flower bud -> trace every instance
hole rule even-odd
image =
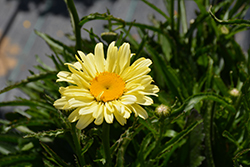
[[[240,93],[238,89],[234,88],[230,90],[229,93],[230,95],[235,97],[239,96]]]
[[[166,117],[170,116],[171,112],[171,108],[163,104],[159,105],[156,109],[156,111],[155,111],[158,116],[161,117]]]

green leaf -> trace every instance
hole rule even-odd
[[[82,149],[82,153],[80,154],[84,155],[92,145],[94,141],[94,139],[92,138],[89,140],[88,141],[84,146]]]
[[[187,92],[184,85],[182,85],[182,83],[179,78],[177,72],[169,66],[166,65],[162,59],[158,54],[156,50],[153,49],[150,45],[146,44],[146,47],[149,53],[152,57],[154,64],[154,66],[159,74],[160,75],[162,76],[167,85],[169,90],[173,92],[174,96],[177,96],[180,101],[184,100],[184,94],[186,97]]]
[[[26,144],[20,149],[23,151],[27,151],[34,147],[34,144],[31,142],[30,142]]]
[[[233,143],[238,147],[239,147],[239,145],[235,138],[226,130],[224,130],[222,134],[222,136],[226,138]]]
[[[71,48],[61,42],[58,41],[46,34],[38,31],[36,30],[35,29],[35,33],[39,36],[44,39],[49,46],[55,53],[63,55],[72,55],[72,58],[75,53],[75,51]],[[70,60],[70,59],[66,57],[68,56],[64,56],[65,60]]]
[[[164,17],[165,17],[166,20],[169,20],[169,18],[163,11],[158,8],[153,4],[149,2],[146,0],[142,0],[142,1],[156,11]]]
[[[189,148],[189,161],[190,167],[199,167],[202,163],[202,162],[205,158],[206,157],[202,155],[203,149],[202,151],[203,146],[204,138],[205,135],[203,131],[203,123],[202,123],[198,125],[190,132],[188,140]],[[192,110],[189,116],[188,117],[187,125],[189,125],[194,121],[201,120],[202,118],[200,114],[199,114],[197,110]]]
[[[5,155],[12,154],[16,153],[18,150],[16,147],[16,146],[6,142],[1,142],[0,140],[0,153]],[[0,163],[1,165],[1,161]]]
[[[184,130],[179,133],[173,138],[171,139],[162,146],[161,151],[159,151],[159,153],[157,157],[158,158],[160,158],[164,156],[164,154],[170,150],[172,146],[176,145],[180,140],[181,140],[188,134],[196,127],[204,121],[200,120],[198,121],[196,121],[189,126]]]
[[[47,136],[48,136],[52,137],[51,136],[55,137],[59,135],[64,133],[64,130],[62,129],[58,129],[54,130],[46,131],[36,133],[28,134],[23,137],[26,138],[33,138],[31,137],[39,138]]]
[[[146,128],[152,132],[155,137],[157,135],[157,131],[153,128],[151,123],[146,120],[140,119],[139,118],[139,122]]]
[[[162,50],[167,61],[168,62],[170,61],[173,55],[172,54],[172,49],[169,41],[167,37],[168,36],[160,35],[160,42],[162,49]]]
[[[241,156],[246,153],[250,151],[250,148],[245,149],[240,151],[234,156],[233,161],[236,166],[237,162],[237,161],[240,157]]]
[[[67,167],[71,166],[69,165],[65,162],[64,162],[62,158],[57,155],[49,146],[41,142],[40,143],[41,145],[44,149],[50,156],[52,159],[51,159],[52,161],[60,166]]]
[[[1,157],[0,162],[0,166],[10,166],[18,163],[20,164],[22,162],[29,162],[33,161],[37,159],[37,155],[35,154],[31,154],[25,155],[27,154],[24,154],[20,155],[10,155],[3,157]],[[37,165],[40,163],[38,162],[37,162],[38,164]]]
[[[54,71],[52,72],[43,73],[35,75],[30,75],[32,76],[27,77],[27,79],[21,81],[7,87],[1,90],[0,93],[1,94],[8,91],[18,87],[26,86],[25,85],[31,82],[34,82],[39,80],[48,79],[56,78],[56,73],[58,73]]]
[[[179,114],[184,111],[185,112],[186,112],[192,109],[195,105],[196,104],[203,100],[212,100],[217,102],[224,106],[229,110],[234,113],[236,113],[236,111],[234,107],[224,98],[214,93],[210,93],[211,92],[207,93],[202,93],[196,94],[187,98],[183,104],[178,108],[177,109],[173,109],[171,115],[174,116],[178,115]]]
[[[36,55],[36,61],[40,64],[41,64],[43,68],[47,71],[54,71],[54,69],[47,65],[42,61],[38,55]]]
[[[76,41],[75,48],[76,52],[78,50],[82,50],[81,37],[81,32],[79,24],[78,26],[79,20],[79,19],[76,8],[75,9],[74,1],[72,0],[65,0],[65,2],[66,4],[70,15],[72,27],[73,29],[73,33],[74,31]]]
[[[138,164],[139,162],[143,167],[145,164],[146,159],[147,161],[147,157],[149,154],[154,148],[156,144],[156,143],[155,139],[153,142],[152,139],[154,139],[152,133],[150,133],[145,136],[140,144],[140,148],[137,154],[138,159],[137,157]]]
[[[182,31],[184,35],[186,33],[188,28],[187,23],[186,13],[185,0],[180,0],[179,3],[180,7],[180,11],[178,11],[180,16],[178,17],[181,19]]]
[[[217,89],[223,94],[221,95],[228,96],[229,96],[229,92],[227,91],[229,91],[227,87],[224,83],[220,76],[216,75],[214,77],[214,81],[215,85],[219,88]]]
[[[138,23],[132,22],[126,22],[123,20],[119,18],[117,18],[113,16],[106,13],[102,14],[98,13],[95,13],[91,14],[87,16],[83,17],[79,23],[80,26],[82,26],[86,23],[92,20],[105,20],[116,21],[116,23],[112,23],[112,25],[118,25],[123,27],[128,26],[132,26],[144,29],[152,30],[153,31],[163,34],[162,30],[153,26],[152,26],[145,24]]]
[[[46,102],[41,102],[33,100],[32,101],[30,100],[23,99],[21,100],[17,100],[13,101],[3,102],[0,103],[0,107],[7,106],[25,106],[34,107],[32,108],[40,107],[48,109],[54,111],[52,110],[57,110],[54,107],[49,104],[45,103]]]
[[[241,25],[250,26],[250,21],[248,20],[239,19],[231,20],[221,20],[216,17],[211,10],[212,6],[209,8],[209,13],[214,20],[219,24],[227,25],[228,24],[234,24]]]
[[[121,136],[119,140],[118,138],[118,141],[120,145],[118,149],[117,155],[116,158],[116,165],[114,165],[118,167],[122,167],[124,166],[124,162],[125,162],[124,156],[126,152],[126,150],[130,142],[132,141],[136,134],[138,134],[143,128],[143,126],[140,126],[140,125],[136,127],[129,127]]]
[[[36,120],[30,119],[32,120],[26,119],[20,119],[17,121],[13,121],[13,122],[9,124],[10,128],[11,129],[7,129],[9,130],[15,128],[19,127],[20,126],[36,126],[34,127],[39,126],[41,129],[41,127],[45,128],[43,127],[50,127],[53,122],[51,121],[53,120],[43,119],[34,119]]]

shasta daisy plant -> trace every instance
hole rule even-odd
[[[152,63],[151,59],[140,58],[130,65],[130,60],[132,56],[129,43],[124,43],[119,48],[115,46],[115,42],[112,42],[108,47],[106,59],[104,58],[103,43],[98,43],[95,47],[94,54],[90,53],[86,55],[82,52],[78,50],[79,57],[75,56],[78,62],[72,64],[70,63],[66,63],[70,71],[60,71],[57,75],[59,79],[56,81],[65,81],[72,84],[70,86],[58,88],[61,94],[61,98],[55,101],[54,105],[57,109],[68,110],[73,110],[68,118],[70,122],[78,121],[76,125],[77,129],[83,129],[93,122],[97,125],[102,124],[104,119],[109,124],[113,123],[114,118],[122,125],[126,124],[127,119],[129,118],[132,112],[137,116],[146,119],[148,116],[147,112],[140,105],[151,105],[154,101],[147,95],[152,95],[157,96],[158,88],[156,85],[151,84],[153,80],[150,75],[146,75],[151,71],[149,67]]]

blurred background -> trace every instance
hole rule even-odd
[[[8,85],[8,81],[16,82],[25,79],[29,74],[29,70],[36,71],[33,66],[38,64],[36,56],[40,56],[38,57],[49,66],[53,66],[53,62],[46,56],[52,54],[52,52],[43,40],[34,33],[34,29],[47,34],[60,41],[68,45],[74,45],[65,36],[65,34],[72,34],[72,32],[69,15],[64,0],[0,0],[0,89],[4,88]],[[154,15],[158,19],[162,19],[164,18],[155,12],[140,0],[75,0],[75,5],[78,11],[79,18],[95,12],[104,13],[109,9],[111,14],[116,17],[119,17],[127,21],[133,21],[150,24],[148,17]],[[242,47],[244,51],[248,50],[250,42],[250,31],[246,31],[235,35],[238,42]],[[12,100],[20,96],[25,98],[25,95],[17,89],[0,94],[0,102]],[[92,28],[95,34],[100,35],[104,30],[105,21],[93,21],[86,24],[84,28],[88,29]],[[195,10],[198,9],[195,3],[191,0],[187,0],[186,2],[187,14],[187,20],[189,21],[195,17]],[[147,0],[155,5],[159,8],[166,11],[162,0]],[[1,116],[4,112],[13,110],[7,107],[0,109]],[[82,38],[88,38],[88,33],[82,30]],[[244,19],[250,19],[250,13],[249,11]],[[137,38],[136,30],[133,37]]]

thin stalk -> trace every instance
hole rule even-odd
[[[76,8],[75,9],[74,1],[72,0],[65,0],[65,2],[67,5],[71,19],[72,26],[75,36],[76,41],[75,48],[76,52],[77,50],[81,50],[82,46],[81,48],[81,33],[79,23],[79,19]]]
[[[103,125],[102,129],[103,127],[102,138],[103,144],[105,157],[106,163],[106,167],[111,167],[112,165],[111,159],[110,146],[109,136],[110,126],[104,121]]]
[[[162,119],[160,123],[159,136],[157,139],[156,143],[155,148],[152,154],[152,158],[155,158],[159,152],[159,148],[161,147],[161,142],[163,134],[163,133],[165,129],[164,119]]]
[[[212,150],[211,135],[212,122],[213,108],[213,102],[211,101],[206,101],[204,105],[204,108],[206,108],[205,113],[203,119],[204,125],[205,141],[205,145],[206,149],[205,150],[205,154],[207,158],[207,166],[210,167],[215,167],[215,165],[214,163]]]
[[[74,124],[72,124],[72,128],[71,133],[73,140],[75,151],[77,158],[79,166],[81,166],[81,167],[85,165],[85,160],[83,156],[82,154],[81,156],[81,151],[82,147],[80,141],[80,132],[81,134],[80,130],[77,129]]]
[[[178,5],[178,9],[177,22],[177,32],[181,33],[180,32],[180,27],[181,17],[183,17],[181,13],[181,5],[180,7],[181,3],[180,5],[180,0],[177,1]]]
[[[175,29],[174,24],[174,0],[170,0],[170,4],[171,2],[170,7],[170,12],[171,26],[171,30],[174,30]]]

